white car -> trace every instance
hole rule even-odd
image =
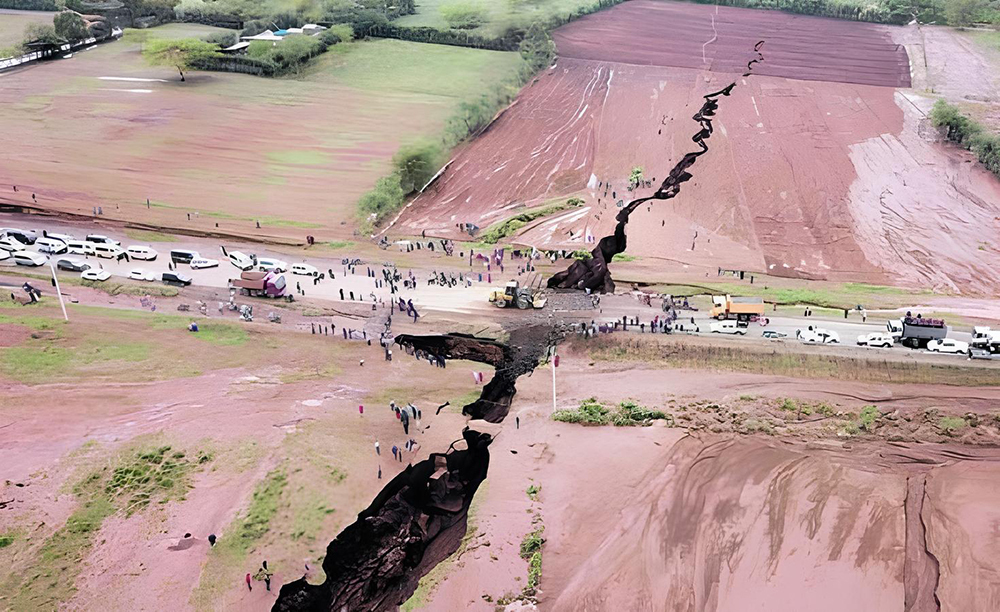
[[[818,328],[797,331],[797,336],[800,341],[807,343],[828,344],[836,344],[840,342],[839,336],[836,332]]]
[[[51,238],[57,240],[61,241],[68,244],[69,241],[74,240],[74,237],[66,234],[47,232],[43,232],[43,237]]]
[[[311,265],[302,263],[291,264],[290,270],[294,275],[317,276],[320,275],[318,269]]]
[[[253,268],[253,260],[250,256],[238,251],[232,251],[228,253],[228,259],[233,265],[241,270],[246,271]]]
[[[47,261],[47,257],[39,253],[31,251],[18,251],[12,253],[11,256],[17,265],[28,266],[43,266]]]
[[[26,250],[29,246],[28,244],[22,242],[12,235],[4,235],[0,240],[0,249],[12,252],[22,251]]]
[[[67,252],[68,248],[65,242],[49,237],[37,238],[35,245],[38,251],[44,253],[54,255],[59,255]]]
[[[8,259],[11,257],[10,252],[0,249],[0,261],[3,261]]]
[[[95,251],[96,244],[87,241],[77,240],[69,240],[67,243],[69,253],[83,255],[96,255],[96,249]]]
[[[109,243],[95,243],[94,246],[95,253],[97,257],[111,259],[118,259],[125,251],[119,246]]]
[[[110,273],[102,268],[91,268],[81,273],[81,279],[89,281],[94,281],[103,282],[111,277]]]
[[[894,344],[894,338],[889,334],[881,332],[876,332],[857,336],[857,344],[861,346],[891,348]]]
[[[158,254],[156,250],[148,246],[138,245],[131,245],[126,248],[126,252],[131,259],[151,261],[155,260],[157,258]]]
[[[193,269],[199,269],[210,268],[219,266],[219,260],[199,257],[191,260],[189,265]]]
[[[156,280],[156,274],[150,271],[139,268],[131,270],[128,276],[129,280],[134,280],[152,282]]]
[[[931,340],[927,346],[928,351],[935,352],[960,354],[968,352],[969,346],[967,342],[947,338],[940,340]]]
[[[260,271],[273,271],[279,273],[287,272],[289,268],[288,263],[281,260],[269,258],[257,258],[257,266]]]
[[[104,235],[94,234],[89,234],[86,238],[87,241],[98,244],[108,244],[118,246],[120,246],[120,242]]]
[[[720,322],[712,322],[710,325],[710,329],[711,333],[735,334],[744,335],[747,333],[747,329],[739,327],[736,321],[722,321]]]

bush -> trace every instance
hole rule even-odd
[[[573,410],[568,410],[564,409],[555,411],[552,416],[553,420],[570,423],[580,423],[586,425],[605,425],[610,422],[609,409],[592,397],[583,401],[577,409]]]
[[[57,34],[53,25],[37,23],[29,23],[25,30],[23,39],[25,44],[33,42],[39,42],[51,44],[61,44],[66,41]]]
[[[393,173],[388,176],[380,178],[372,190],[363,195],[359,201],[359,208],[366,220],[376,224],[383,220],[385,216],[393,212],[403,203],[405,195],[400,183],[399,174]]]
[[[56,35],[71,42],[76,42],[88,38],[89,35],[86,23],[81,16],[76,13],[71,11],[64,11],[59,13],[53,18],[54,30]]]
[[[220,32],[207,37],[205,40],[211,44],[215,44],[222,48],[230,47],[239,41],[239,35],[234,32]]]
[[[62,7],[57,4],[55,0],[0,0],[0,9],[32,10],[37,11],[59,11]]]
[[[392,161],[395,172],[400,177],[400,185],[405,194],[409,194],[419,190],[434,176],[440,164],[442,152],[438,145],[431,143],[417,143],[404,146],[394,155]]]
[[[965,428],[967,426],[967,422],[963,419],[959,417],[942,417],[938,424],[940,428],[945,434],[950,436]]]
[[[877,421],[881,416],[879,409],[873,405],[868,405],[863,407],[860,413],[858,424],[859,428],[867,432],[871,432],[875,429]]]
[[[957,107],[949,104],[943,100],[938,100],[935,104],[930,115],[932,123],[936,126],[946,128],[946,137],[951,141],[974,153],[982,164],[1000,179],[1000,136],[990,132],[973,120],[963,115]]]
[[[475,29],[487,21],[487,10],[482,6],[468,2],[458,2],[460,3],[449,4],[441,6],[440,11],[443,18],[450,28],[457,29]]]

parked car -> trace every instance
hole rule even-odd
[[[90,263],[78,258],[72,257],[66,257],[56,260],[56,269],[74,272],[82,272],[92,267],[93,267]]]
[[[817,328],[798,331],[797,336],[800,341],[807,343],[830,344],[836,344],[840,342],[838,332]]]
[[[109,279],[111,275],[108,271],[102,268],[91,268],[81,272],[81,279],[91,281],[103,282]]]
[[[138,245],[130,245],[125,250],[131,259],[150,261],[156,260],[158,253],[156,250],[148,246]]]
[[[191,260],[190,265],[191,269],[199,269],[210,268],[219,266],[219,260],[200,257]]]
[[[89,234],[86,238],[87,241],[97,244],[108,244],[118,246],[120,246],[120,242],[116,240],[110,238],[104,235],[94,234]]]
[[[43,237],[36,240],[35,245],[39,252],[55,255],[66,253],[68,250],[66,243],[60,240],[48,237]]]
[[[894,344],[894,339],[890,334],[881,332],[877,332],[857,336],[857,344],[861,346],[891,348]]]
[[[956,340],[949,338],[945,338],[940,340],[932,340],[928,342],[927,349],[932,352],[949,353],[967,353],[969,349],[969,345],[967,342]]]
[[[37,235],[34,231],[15,228],[0,228],[0,236],[6,236],[15,238],[19,242],[30,246],[34,244],[37,238]]]
[[[122,255],[125,251],[119,246],[108,243],[97,243],[94,245],[95,253],[98,257],[112,259],[116,259]]]
[[[199,258],[200,254],[196,251],[181,249],[175,249],[170,251],[171,261],[176,264],[182,263],[186,264],[191,262],[194,258]]]
[[[0,238],[0,249],[12,252],[23,251],[27,249],[30,245],[24,242],[21,242],[16,236],[10,235],[5,235]]]
[[[766,330],[762,332],[762,337],[774,339],[787,337],[787,334],[779,332],[772,330]]]
[[[745,327],[739,327],[736,320],[723,320],[723,321],[713,322],[710,325],[710,332],[715,333],[734,334],[745,335],[747,331]]]
[[[280,273],[287,272],[289,267],[287,263],[281,260],[270,258],[257,258],[257,268],[261,271],[272,271]]]
[[[974,347],[970,347],[968,354],[969,359],[982,359],[991,360],[997,357],[988,349]]]
[[[292,273],[297,275],[316,276],[320,275],[318,269],[311,265],[303,263],[296,263],[289,266]]]
[[[156,280],[156,276],[153,272],[140,268],[136,268],[131,270],[128,276],[129,280],[135,280],[142,281],[151,282]]]
[[[0,261],[4,261],[10,258],[11,257],[10,252],[0,249]]]
[[[96,255],[95,246],[97,244],[82,240],[71,240],[67,242],[68,252],[72,254],[89,255]]]
[[[12,258],[17,265],[28,266],[43,266],[47,261],[47,257],[44,255],[36,252],[28,251],[19,251],[11,253]]]
[[[252,257],[244,253],[237,251],[232,251],[228,253],[228,260],[237,268],[244,271],[252,269],[254,266],[254,261]]]
[[[172,285],[187,286],[191,284],[192,280],[191,278],[183,274],[176,272],[164,272],[161,278],[164,284]]]

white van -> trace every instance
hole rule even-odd
[[[111,259],[115,259],[125,252],[120,246],[107,243],[99,243],[94,245],[95,254],[99,257]]]
[[[96,253],[95,248],[95,244],[87,241],[77,240],[71,240],[66,243],[70,254],[94,255]]]
[[[152,261],[156,259],[158,255],[157,251],[149,246],[137,245],[131,245],[126,248],[125,252],[133,259]]]
[[[35,245],[39,252],[57,255],[67,252],[68,248],[65,242],[49,237],[37,238]]]
[[[109,244],[113,245],[120,246],[120,242],[110,238],[104,235],[93,234],[89,234],[86,238],[87,241],[100,244]]]
[[[30,251],[20,251],[12,253],[13,260],[17,265],[30,266],[42,266],[47,262],[47,258],[42,254]]]
[[[725,321],[713,322],[710,325],[710,329],[712,333],[736,334],[745,335],[746,333],[746,327],[738,327],[738,322],[733,320],[723,320]]]
[[[233,251],[228,253],[229,262],[241,270],[246,271],[252,269],[254,265],[253,259],[250,256],[238,251]]]

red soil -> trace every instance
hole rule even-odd
[[[714,5],[638,0],[588,16],[556,31],[554,37],[561,57],[610,61],[632,64],[696,68],[726,73],[742,73],[753,56],[752,49],[756,42],[764,40],[766,61],[753,67],[754,74],[813,80],[901,87],[910,86],[909,64],[905,49],[891,40],[888,28],[872,24]]]
[[[561,56],[556,65],[523,90],[517,102],[484,133],[458,153],[445,173],[404,212],[396,229],[459,236],[458,223],[472,222],[483,228],[534,205],[575,195],[586,200],[581,208],[532,223],[521,231],[517,241],[543,248],[591,249],[584,236],[600,237],[613,232],[616,203],[651,194],[653,189],[625,190],[630,169],[640,165],[655,187],[683,154],[696,148],[690,140],[698,126],[691,119],[705,95],[738,81],[731,97],[721,99],[708,154],[699,159],[677,198],[637,210],[629,226],[628,254],[660,259],[665,270],[691,266],[713,272],[717,266],[796,277],[881,282],[977,293],[991,291],[1000,272],[1000,251],[983,242],[982,231],[1000,217],[1000,184],[961,153],[932,141],[937,137],[926,119],[928,102],[885,86],[803,79],[832,79],[905,85],[909,82],[904,53],[888,40],[884,27],[760,11],[728,10],[639,0],[592,16],[556,31]],[[755,65],[752,78],[739,77],[757,39],[766,39],[764,64]],[[642,32],[652,27],[672,36],[653,51]],[[715,16],[718,39],[705,46],[706,62],[702,65],[702,44],[710,39],[690,32],[710,27]],[[849,43],[835,49],[818,43],[846,29]],[[859,55],[873,59],[877,69],[854,59]],[[634,63],[677,63],[685,68]],[[686,48],[687,60],[674,59]]]

